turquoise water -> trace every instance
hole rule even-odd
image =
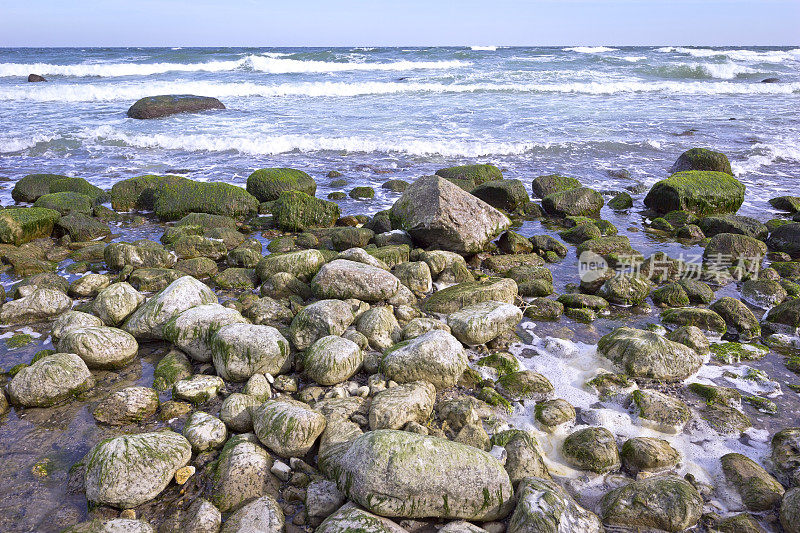
[[[767,198],[793,189],[792,179],[800,174],[800,48],[585,47],[581,48],[466,48],[204,49],[0,49],[0,176],[15,179],[32,172],[54,172],[83,177],[101,186],[142,173],[181,172],[192,178],[242,183],[253,169],[268,166],[292,166],[306,170],[319,180],[322,193],[327,193],[325,173],[336,168],[355,183],[378,185],[390,177],[413,178],[453,164],[475,161],[493,162],[527,183],[538,174],[560,172],[578,177],[590,185],[604,189],[651,183],[662,177],[680,152],[699,144],[728,153],[738,177],[750,187],[743,214],[768,211]],[[220,97],[228,110],[147,121],[128,119],[124,113],[137,98],[162,93],[188,93]],[[377,210],[394,199],[381,191],[376,202],[358,209]],[[49,83],[27,84],[28,73],[44,74]],[[632,177],[614,178],[608,172],[627,169]],[[767,78],[779,78],[779,83],[760,83]],[[9,184],[0,199],[9,201]]]

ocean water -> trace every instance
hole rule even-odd
[[[321,182],[320,194],[329,192],[324,174],[335,168],[355,183],[378,185],[390,177],[412,179],[450,165],[477,161],[494,163],[525,182],[540,174],[558,172],[578,177],[591,186],[607,189],[647,184],[663,178],[675,158],[688,147],[707,146],[727,153],[739,178],[749,186],[743,213],[754,214],[768,210],[767,197],[792,190],[800,169],[800,48],[596,47],[552,48],[459,47],[455,48],[144,48],[0,49],[0,175],[13,180],[32,172],[54,172],[83,177],[100,186],[145,173],[181,172],[188,177],[242,184],[253,168],[289,166],[306,170]],[[227,107],[225,111],[141,121],[126,118],[125,111],[138,97],[186,93],[219,97]],[[378,201],[357,208],[370,212],[389,205],[395,197],[379,191]],[[46,76],[48,83],[26,83],[29,72]],[[613,178],[608,171],[627,169],[631,178]],[[0,201],[9,201],[10,183],[0,195]],[[779,78],[779,83],[760,83],[767,78]]]

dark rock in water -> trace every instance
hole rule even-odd
[[[248,178],[246,190],[261,202],[276,200],[282,192],[290,190],[300,191],[311,196],[315,196],[317,185],[313,178],[303,171],[287,168],[267,168],[254,171]]]
[[[697,224],[706,236],[711,237],[721,233],[729,233],[746,235],[761,240],[766,240],[768,233],[768,229],[764,224],[754,218],[734,215],[727,215],[723,216],[714,216],[702,218]]]
[[[476,196],[495,208],[510,212],[526,204],[530,201],[524,185],[520,180],[512,179],[504,179],[487,182],[473,189],[472,194]]]
[[[111,193],[111,201],[113,209],[117,211],[144,210],[150,211],[154,209],[155,195],[156,191],[162,184],[166,183],[188,181],[187,179],[179,176],[165,175],[167,176],[145,175],[119,181],[112,186]]]
[[[796,256],[800,255],[800,223],[790,223],[777,228],[772,232],[767,240],[767,244],[771,250],[787,253],[792,256]]]
[[[723,172],[727,174],[733,175],[729,161],[726,155],[721,153],[702,148],[693,148],[683,153],[673,165],[670,170],[671,173],[693,170]]]
[[[767,78],[761,81],[761,83],[777,83],[780,81],[779,78],[775,77],[770,77],[772,78]]]
[[[52,174],[32,174],[24,177],[17,182],[12,191],[12,198],[18,202],[33,202],[43,195],[61,192],[73,192],[85,195],[98,203],[106,202],[108,195],[103,190],[91,184],[84,179]]]
[[[745,187],[742,183],[727,173],[710,171],[682,171],[656,183],[645,197],[644,202],[647,207],[659,213],[666,213],[677,210],[685,210],[699,216],[716,214],[735,213],[744,201]]]
[[[98,220],[79,213],[70,213],[56,222],[56,226],[61,234],[69,234],[73,242],[86,242],[112,234],[110,228],[105,224]]]
[[[795,213],[800,212],[800,197],[796,196],[781,196],[769,200],[770,205],[776,209],[777,209],[791,213]]]
[[[574,216],[597,216],[602,208],[604,201],[601,195],[592,189],[584,187],[579,187],[570,189],[565,191],[552,193],[544,198],[542,204],[544,209],[548,214],[559,217]]]
[[[255,214],[258,210],[259,201],[244,189],[230,184],[215,182],[198,182],[185,179],[177,181],[161,183],[155,191],[153,207],[155,213],[161,220],[177,220],[191,213],[206,213],[237,218],[244,217]]]
[[[28,208],[12,208],[0,210],[0,243],[18,246],[36,239],[49,236],[55,223],[59,218],[59,213],[53,210],[39,207],[32,207]]]
[[[142,98],[132,105],[127,112],[127,117],[138,119],[149,119],[162,117],[180,113],[190,113],[215,109],[227,109],[217,98],[191,95],[160,95]]]
[[[394,204],[389,214],[395,227],[406,230],[420,246],[431,247],[461,253],[475,253],[481,251],[489,241],[498,235],[510,225],[510,221],[503,214],[480,199],[466,192],[439,176],[428,176],[417,179]]]
[[[273,211],[277,226],[285,231],[303,231],[308,228],[319,227],[332,227],[341,214],[337,204],[313,197],[299,191],[286,191],[280,194]]]
[[[557,192],[562,192],[574,188],[581,187],[581,183],[575,178],[553,174],[549,175],[540,176],[532,180],[532,191],[534,196],[542,198]]]
[[[30,82],[46,82],[47,80],[42,76],[35,74],[29,74],[27,81]]]

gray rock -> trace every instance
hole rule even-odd
[[[129,316],[122,328],[140,340],[158,340],[163,339],[163,328],[170,320],[184,311],[194,306],[213,303],[217,303],[217,297],[211,289],[201,282],[189,276],[184,276],[174,281],[162,291],[152,297]]]
[[[401,285],[400,280],[384,269],[362,263],[341,259],[337,259],[324,265],[314,277],[310,284],[315,295],[321,298],[349,299],[353,298],[364,301],[371,302],[389,299],[397,293]]]
[[[269,449],[282,457],[302,457],[311,449],[324,430],[326,425],[325,417],[301,402],[290,400],[275,401],[269,400],[252,412],[254,430],[259,440]]]
[[[305,350],[320,338],[330,335],[341,336],[355,319],[351,306],[340,300],[321,300],[305,307],[296,315],[291,324],[289,336],[292,343],[298,350]]]
[[[69,294],[78,297],[89,297],[97,294],[97,292],[106,287],[111,283],[111,276],[104,274],[89,273],[74,281],[70,285],[69,290]]]
[[[433,330],[418,337],[400,343],[392,347],[385,352],[381,365],[383,373],[389,378],[401,383],[422,380],[430,382],[438,389],[451,387],[457,382],[466,368],[468,363],[466,354],[460,342],[450,334],[441,330]]]
[[[319,339],[312,344],[305,353],[304,368],[305,374],[320,385],[335,385],[348,379],[356,373],[362,365],[364,357],[360,347],[354,342],[344,338],[331,335]]]
[[[515,328],[522,318],[522,311],[514,305],[502,302],[490,301],[467,306],[448,316],[448,324],[453,335],[464,344],[471,345],[483,344],[492,340],[506,332]]]
[[[420,261],[409,261],[398,264],[392,269],[392,273],[409,289],[419,298],[432,290],[432,276],[430,268],[427,263]]]
[[[204,375],[196,375],[189,378],[183,379],[175,382],[172,388],[173,398],[199,404],[217,396],[220,391],[224,389],[225,385],[224,381],[218,376]]]
[[[158,393],[153,388],[135,386],[125,388],[115,392],[110,395],[100,403],[93,413],[94,418],[99,421],[111,425],[121,425],[133,423],[138,423],[155,414],[159,405]]]
[[[605,473],[620,467],[620,458],[616,442],[612,433],[603,427],[589,427],[572,433],[563,441],[562,452],[569,464],[574,467],[581,470],[587,470],[597,473]]]
[[[8,386],[9,398],[12,404],[28,407],[44,407],[56,404],[82,392],[89,390],[94,384],[93,378],[84,361],[78,355],[65,353],[57,353],[42,358],[29,366],[22,368],[12,379]]]
[[[274,375],[280,374],[287,369],[290,362],[289,356],[290,352],[289,342],[282,336],[278,330],[270,326],[238,323],[233,323],[220,328],[211,340],[211,350],[213,362],[218,374],[224,379],[232,381],[245,381],[255,374],[263,374],[268,373]]]
[[[184,437],[170,431],[155,432],[116,437],[100,441],[87,455],[85,461],[85,479],[86,497],[90,502],[122,508],[132,508],[151,500],[164,490],[178,469],[188,464],[191,457],[191,446]]]
[[[306,497],[305,504],[308,517],[312,526],[318,526],[323,520],[327,518],[339,509],[346,500],[345,496],[338,490],[335,482],[327,480],[317,480],[310,483],[306,489]]]
[[[356,531],[360,533],[408,533],[407,531],[389,519],[367,512],[351,502],[348,502],[337,511],[328,517],[315,531],[315,533],[350,533]]]
[[[195,411],[189,417],[183,429],[183,434],[189,442],[194,452],[198,453],[222,447],[227,437],[227,432],[225,424],[220,419],[202,411]]]
[[[225,522],[220,533],[276,533],[284,531],[285,525],[285,519],[281,507],[273,497],[267,495],[259,498],[249,503],[231,515]]]
[[[145,300],[145,296],[127,282],[118,282],[110,285],[99,292],[92,305],[92,310],[106,325],[115,326],[119,325],[135,311]]]
[[[447,324],[439,320],[432,318],[422,317],[422,318],[413,318],[402,330],[402,340],[409,340],[420,336],[432,330],[441,330],[450,333],[450,329]]]
[[[401,340],[401,329],[390,307],[384,306],[372,308],[363,313],[357,322],[356,329],[366,337],[371,348],[375,350],[382,351],[392,346]]]
[[[784,429],[775,434],[771,441],[771,453],[770,458],[774,472],[778,479],[786,486],[800,486],[800,428],[796,427]]]
[[[219,510],[210,502],[203,498],[197,498],[187,510],[186,517],[181,524],[180,529],[182,533],[218,533],[222,523],[222,516]]]
[[[236,310],[221,305],[216,303],[193,306],[177,315],[164,325],[163,330],[164,339],[170,342],[193,359],[202,362],[208,362],[212,360],[211,340],[220,328],[227,325],[238,323],[247,323],[246,319]]]
[[[442,178],[435,176],[426,176],[416,180],[391,207],[390,216],[397,226],[410,234],[413,240],[421,246],[462,253],[474,253],[482,250],[488,242],[510,226],[510,221],[499,211],[453,184]]]
[[[253,425],[250,410],[257,407],[263,403],[260,399],[247,394],[233,393],[226,398],[222,403],[220,410],[220,418],[230,430],[241,433],[245,432],[249,432],[253,430]]]
[[[60,315],[53,320],[51,328],[51,335],[56,342],[60,338],[67,332],[73,329],[79,329],[83,327],[96,326],[102,326],[103,322],[97,317],[93,315],[79,311],[74,311],[70,310]]]
[[[641,472],[658,472],[675,467],[680,460],[680,454],[666,440],[648,437],[634,437],[626,441],[621,448],[620,453],[623,467],[634,476]]]
[[[507,455],[505,465],[504,465],[514,487],[525,478],[535,477],[540,478],[550,479],[550,475],[542,457],[535,445],[535,441],[530,435],[519,432],[519,434],[514,435],[503,445]]]
[[[132,335],[122,330],[105,326],[92,326],[69,330],[60,338],[57,344],[58,351],[66,353],[75,353],[83,359],[89,368],[98,369],[117,369],[125,366],[135,359],[138,353],[138,343]]]
[[[312,249],[298,251],[279,254],[271,254],[263,258],[258,264],[256,268],[256,272],[262,281],[266,281],[273,275],[277,273],[289,273],[295,276],[299,279],[307,281],[316,274],[325,262],[325,258],[319,250]]]
[[[170,268],[174,266],[177,261],[177,257],[158,243],[150,241],[139,241],[135,243],[111,243],[104,250],[104,260],[111,270],[122,270],[123,267],[128,266],[135,268]]]
[[[800,488],[796,487],[786,492],[780,507],[780,521],[786,533],[800,533]]]
[[[25,324],[49,319],[59,315],[70,309],[72,301],[68,296],[59,290],[47,288],[36,288],[31,293],[16,300],[9,301],[0,307],[0,324]]]
[[[570,532],[593,533],[602,533],[604,529],[599,519],[596,515],[577,504],[572,497],[553,481],[533,477],[529,477],[522,480],[518,489],[518,502],[507,529],[507,533],[565,533]]]
[[[375,395],[371,404],[369,414],[370,430],[385,429],[400,429],[410,422],[425,423],[432,412],[436,396],[436,389],[432,384],[425,381],[417,381],[395,386],[382,391]]]
[[[698,353],[684,345],[666,339],[652,332],[624,327],[620,327],[600,339],[598,343],[598,353],[618,364],[631,376],[652,379],[660,379],[669,381],[684,380],[697,371],[704,361]]]
[[[273,461],[266,450],[257,443],[256,437],[252,434],[245,434],[232,437],[224,447],[214,469],[212,478],[213,484],[212,501],[219,510],[224,513],[236,508],[244,502],[267,494],[272,488],[270,471]]]
[[[784,494],[784,489],[778,481],[769,474],[762,467],[746,456],[736,453],[730,453],[721,457],[722,469],[726,479],[734,488],[741,498],[747,509],[754,512],[768,511],[776,507],[780,502]]]
[[[631,395],[635,412],[638,416],[640,423],[645,426],[660,432],[673,434],[680,433],[685,425],[692,417],[690,409],[680,400],[653,390],[642,389],[633,391]]]

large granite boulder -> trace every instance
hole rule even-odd
[[[691,170],[676,173],[664,180],[657,182],[651,189],[645,198],[644,202],[647,207],[659,213],[667,213],[672,211],[685,210],[700,216],[730,213],[735,213],[744,201],[745,187],[742,183],[727,173],[720,172]]]
[[[453,335],[442,330],[433,330],[410,340],[404,341],[390,348],[385,352],[381,365],[382,371],[388,378],[400,383],[405,383],[420,380],[428,381],[439,389],[451,387],[456,383],[466,369],[468,361],[466,353],[461,344]]]
[[[344,300],[353,298],[364,301],[371,302],[389,299],[399,291],[401,286],[400,280],[384,269],[363,263],[342,259],[337,259],[322,266],[311,282],[311,287],[316,296],[320,298],[331,298]]]
[[[188,464],[191,457],[191,445],[184,437],[171,431],[156,432],[128,435],[105,439],[92,448],[85,458],[85,486],[87,499],[91,502],[125,509],[135,507],[154,498],[165,489],[178,469]]]
[[[57,353],[39,359],[34,363],[21,369],[12,379],[8,386],[8,392],[11,403],[25,407],[45,407],[56,404],[91,388],[94,383],[91,373],[82,359],[75,354]]]
[[[586,533],[602,533],[604,529],[599,519],[596,515],[577,504],[573,498],[556,483],[550,480],[532,477],[522,479],[518,488],[518,502],[507,529],[507,533],[566,533],[572,531]]]
[[[192,307],[180,313],[166,323],[163,329],[164,339],[170,342],[195,360],[203,362],[211,361],[212,357],[211,341],[215,334],[224,326],[237,323],[246,324],[247,320],[236,310],[221,305],[217,303],[210,303]]]
[[[496,209],[443,178],[436,176],[428,176],[417,179],[391,207],[390,216],[395,226],[408,232],[412,239],[421,246],[463,253],[473,253],[481,251],[488,242],[510,226],[508,218]]]
[[[703,358],[691,348],[648,331],[625,327],[621,327],[599,339],[598,353],[616,363],[628,374],[634,377],[672,381],[679,381],[687,378],[698,370],[703,362]]]
[[[289,343],[278,330],[271,326],[240,323],[233,323],[221,327],[210,341],[212,359],[218,375],[227,380],[240,382],[245,381],[255,374],[268,374],[276,375],[286,370],[290,362],[289,356],[290,350]]]
[[[351,306],[345,302],[337,299],[316,301],[302,309],[293,319],[289,329],[289,338],[297,350],[305,350],[317,340],[329,335],[341,336],[353,322],[355,318]]]
[[[153,296],[129,316],[122,328],[140,340],[158,340],[164,338],[164,326],[173,318],[189,308],[199,305],[217,303],[217,298],[214,292],[205,284],[189,276],[185,276],[176,280],[160,292]]]
[[[73,301],[62,291],[51,288],[36,288],[29,294],[21,298],[7,302],[0,309],[0,324],[25,324],[53,318],[70,309]]]
[[[511,511],[513,491],[508,475],[500,462],[489,454],[473,447],[434,437],[393,430],[378,430],[366,433],[356,438],[337,462],[336,476],[337,486],[351,500],[370,511],[383,516],[415,518],[461,518],[470,520],[487,521],[503,518]]]
[[[142,98],[133,104],[127,111],[127,116],[136,119],[149,119],[158,118],[180,113],[192,113],[216,109],[225,109],[225,107],[217,98],[191,95],[161,95]]]
[[[252,416],[255,433],[260,441],[270,450],[282,457],[301,457],[308,453],[324,430],[326,426],[326,419],[323,415],[309,407],[304,403],[288,399],[277,401],[269,400],[252,411]]]
[[[104,326],[91,326],[69,330],[58,341],[57,348],[60,352],[77,354],[91,369],[116,369],[124,367],[132,361],[138,355],[138,344],[134,336],[120,329]]]

